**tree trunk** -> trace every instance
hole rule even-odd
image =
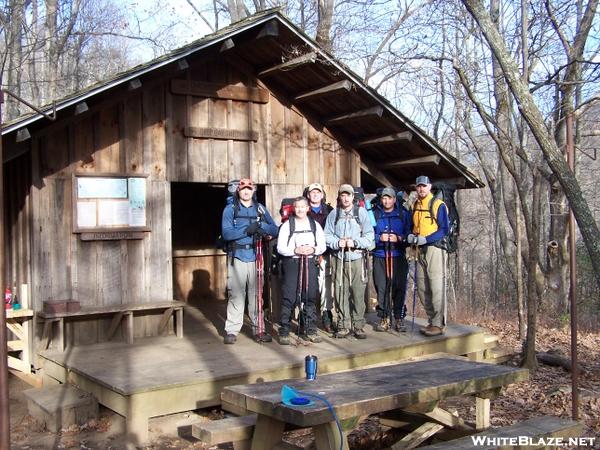
[[[316,34],[316,42],[324,49],[328,51],[332,51],[331,30],[333,18],[334,6],[335,0],[317,0],[318,10],[318,20]]]
[[[597,282],[600,287],[600,231],[585,199],[579,184],[573,173],[569,168],[555,141],[547,130],[543,115],[536,105],[526,83],[521,78],[517,64],[508,51],[502,38],[480,0],[461,0],[478,24],[480,29],[499,63],[513,95],[519,104],[520,110],[539,146],[550,168],[559,181],[568,199],[575,216],[586,247],[590,255]],[[588,12],[592,17],[595,13],[598,0],[591,0],[588,6]]]

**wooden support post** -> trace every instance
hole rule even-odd
[[[63,318],[59,318],[57,322],[58,329],[57,331],[58,337],[59,349],[61,352],[66,350],[66,346],[65,331],[64,320]]]
[[[484,398],[476,397],[476,429],[479,431],[489,428],[490,424],[490,398]]]
[[[124,313],[126,317],[125,332],[125,339],[128,344],[132,344],[134,340],[134,319],[132,310]]]
[[[159,322],[158,332],[159,336],[164,331],[174,310],[174,308],[168,308],[163,312],[160,323]]]
[[[251,450],[259,450],[270,449],[282,440],[285,423],[275,419],[259,414],[257,420],[251,446]]]
[[[349,448],[346,433],[342,433],[341,437],[336,422],[331,422],[313,427],[313,430],[315,437],[316,450],[323,450],[338,449],[340,448],[341,440],[343,440],[343,449],[348,450]]]
[[[183,307],[182,307],[175,309],[175,333],[178,338],[183,338]]]

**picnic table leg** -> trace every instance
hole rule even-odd
[[[316,450],[336,450],[340,449],[340,438],[343,442],[343,449],[345,450],[349,449],[347,438],[347,434],[345,431],[341,437],[336,422],[331,422],[313,427],[313,430],[315,437]]]
[[[285,423],[264,415],[258,414],[252,441],[251,450],[259,450],[270,449],[275,445],[282,441]]]
[[[486,429],[490,427],[490,398],[484,398],[476,397],[476,429],[479,431]]]
[[[175,310],[175,333],[178,338],[183,338],[183,307],[181,307]]]

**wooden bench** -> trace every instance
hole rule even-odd
[[[479,449],[484,448],[487,450],[498,449],[523,448],[532,449],[546,447],[543,445],[527,445],[519,444],[518,437],[525,437],[530,438],[533,443],[539,442],[541,438],[562,438],[566,440],[571,437],[580,437],[584,426],[578,422],[553,416],[541,416],[524,421],[510,426],[486,430],[486,431],[458,439],[438,443],[424,447],[420,447],[420,450],[444,450],[449,449],[456,450]],[[516,445],[507,440],[508,438],[517,439]],[[477,441],[476,438],[487,439],[482,443]],[[569,442],[564,442],[565,446]]]
[[[36,313],[37,319],[43,322],[43,329],[41,343],[41,350],[48,348],[52,339],[53,324],[57,323],[59,340],[59,350],[64,351],[66,347],[65,330],[64,321],[74,319],[102,315],[113,315],[107,334],[107,339],[111,341],[120,325],[125,318],[125,341],[129,344],[133,343],[134,333],[134,325],[133,316],[135,312],[158,310],[164,310],[158,329],[159,334],[163,332],[167,325],[171,316],[175,316],[175,333],[177,337],[183,337],[183,307],[186,303],[179,301],[130,304],[110,305],[92,308],[84,308],[76,312],[64,312],[48,313],[41,311]]]
[[[192,436],[201,441],[207,446],[212,446],[232,442],[234,450],[245,450],[250,449],[257,418],[256,414],[235,417],[231,417],[223,419],[196,423],[192,425]],[[283,441],[273,447],[273,450],[298,450],[302,448],[287,442]]]

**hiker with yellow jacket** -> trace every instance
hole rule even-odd
[[[443,246],[444,237],[448,235],[449,229],[448,210],[446,204],[440,199],[436,199],[431,192],[432,185],[428,176],[419,176],[416,180],[416,186],[417,198],[412,207],[413,228],[412,233],[407,236],[407,243],[417,248],[417,270],[416,274],[418,293],[428,317],[428,326],[420,328],[420,332],[427,336],[435,336],[443,334],[446,323],[446,266],[447,254]]]

